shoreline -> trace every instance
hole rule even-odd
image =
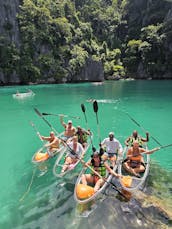
[[[170,80],[171,82],[172,78],[172,77],[170,78],[129,78],[129,77],[127,78],[113,79],[101,81],[77,81],[77,82],[75,81],[71,82],[73,81],[59,82],[60,83],[56,82],[33,82],[21,83],[23,82],[17,83],[14,82],[10,83],[2,83],[1,81],[0,86],[0,87],[9,86],[28,86],[37,85],[41,85],[48,84],[46,85],[57,84],[75,84],[84,83],[82,84],[87,83],[92,83],[94,85],[101,85],[105,82],[118,81],[161,81]]]

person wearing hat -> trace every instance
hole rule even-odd
[[[72,125],[72,121],[70,120],[69,119],[67,124],[63,121],[63,117],[65,116],[61,115],[60,116],[60,121],[62,125],[65,129],[64,134],[64,139],[67,140],[75,135],[76,131],[76,128]]]
[[[85,174],[83,174],[81,178],[82,184],[87,185],[88,183],[94,186],[94,192],[97,192],[104,183],[105,182],[104,178],[106,177],[106,170],[113,175],[118,178],[119,177],[121,177],[122,176],[118,174],[109,167],[108,163],[107,163],[103,160],[102,159],[101,155],[96,151],[91,155],[92,159],[86,163],[85,164],[86,167],[89,166],[87,167],[91,166],[94,171],[91,171],[91,173]],[[100,176],[98,176],[99,173]],[[98,174],[96,174],[97,172]]]
[[[108,158],[111,162],[113,168],[116,162],[117,156],[118,155],[122,155],[123,149],[121,144],[115,137],[114,139],[114,134],[115,133],[111,132],[109,133],[109,137],[104,139],[101,143],[100,145],[101,149],[105,149],[105,151],[102,156],[102,157],[105,162]]]

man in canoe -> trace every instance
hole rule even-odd
[[[67,148],[69,149],[69,153],[67,155],[65,159],[65,163],[64,164],[61,171],[62,173],[69,169],[71,166],[75,165],[75,164],[78,160],[83,158],[85,152],[83,147],[78,141],[78,137],[76,136],[74,136],[71,141],[67,144]]]
[[[43,161],[49,159],[49,158],[54,156],[54,152],[56,152],[60,147],[61,140],[57,138],[52,130],[50,133],[50,136],[47,137],[39,135],[41,136],[39,137],[43,140],[45,140],[49,142],[50,143],[45,144],[45,147],[48,148],[46,153],[44,153],[41,151],[37,152],[37,154],[35,156],[35,160],[38,161]]]
[[[50,136],[46,137],[44,136],[40,136],[42,140],[45,140],[49,142],[49,143],[46,144],[45,147],[50,148],[48,150],[50,153],[60,148],[60,144],[61,142],[59,138],[55,136],[55,134],[52,130],[50,133]]]
[[[142,147],[142,145],[145,143],[143,142],[148,142],[149,140],[149,134],[150,133],[146,132],[146,138],[144,138],[138,135],[138,132],[135,130],[134,130],[131,136],[128,137],[125,141],[125,145],[128,146],[132,146],[133,142],[137,140],[139,142],[139,146]]]
[[[140,177],[140,174],[138,173],[141,173],[145,171],[145,167],[143,158],[142,154],[151,154],[160,149],[161,148],[157,147],[151,150],[147,150],[143,148],[139,147],[139,143],[138,141],[134,141],[132,146],[128,149],[127,156],[127,157],[124,161],[123,166],[125,169],[125,170],[134,175],[138,177]]]
[[[94,186],[94,192],[97,192],[104,183],[105,182],[106,170],[113,175],[118,178],[119,177],[121,177],[121,175],[120,175],[115,172],[109,167],[108,163],[104,162],[101,156],[97,151],[93,153],[92,158],[91,160],[84,164],[89,168],[90,167],[93,169],[90,174],[83,174],[81,178],[82,184],[87,185],[87,183],[88,183]]]
[[[111,132],[109,133],[109,137],[104,139],[101,143],[100,146],[100,150],[105,150],[105,151],[102,156],[102,158],[105,162],[108,158],[111,161],[112,165],[112,167],[114,167],[116,162],[117,156],[118,155],[122,155],[123,149],[121,144],[115,137],[114,139],[114,134],[115,133]]]
[[[64,135],[64,140],[67,140],[75,135],[76,131],[76,128],[72,125],[72,121],[70,120],[69,119],[67,124],[63,121],[63,117],[65,116],[61,115],[60,116],[60,121],[61,125],[65,128]]]

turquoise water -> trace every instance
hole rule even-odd
[[[49,126],[36,114],[33,108],[37,108],[41,112],[70,115],[75,116],[80,116],[80,119],[65,118],[65,120],[72,119],[75,126],[80,125],[86,128],[90,127],[94,134],[93,144],[96,146],[98,142],[108,135],[109,131],[114,131],[116,136],[123,144],[125,139],[131,134],[134,129],[138,130],[141,136],[145,136],[143,129],[149,131],[150,134],[163,145],[172,143],[171,132],[172,134],[172,81],[108,81],[101,85],[97,85],[92,83],[78,84],[48,85],[39,85],[26,87],[35,91],[35,96],[31,98],[19,99],[13,99],[12,94],[18,90],[23,92],[27,89],[23,86],[7,87],[0,87],[0,105],[1,109],[0,116],[0,130],[1,148],[0,173],[1,174],[0,183],[1,190],[0,195],[0,201],[1,205],[0,212],[1,216],[0,223],[0,228],[58,228],[57,224],[63,225],[60,228],[71,228],[71,222],[75,229],[78,224],[78,219],[75,215],[76,209],[76,204],[73,198],[73,192],[75,177],[68,182],[64,179],[56,179],[52,173],[52,169],[55,157],[47,163],[48,171],[44,176],[40,176],[40,171],[31,162],[31,158],[35,151],[41,147],[41,143],[30,123],[31,120],[42,135],[48,135],[50,130]],[[151,155],[152,163],[158,165],[162,170],[170,174],[172,170],[172,146],[163,150],[157,151],[155,154]],[[59,133],[63,130],[58,117],[54,116],[44,116]],[[96,116],[92,107],[92,103],[85,101],[93,98],[97,100],[99,105],[98,116],[98,126]],[[86,110],[87,124],[81,110],[80,103],[84,103]],[[149,148],[158,146],[154,140],[150,137]],[[141,127],[137,126],[126,113],[127,112]],[[172,189],[172,184],[169,183],[167,192]],[[84,221],[85,229],[88,223]],[[159,186],[164,185],[164,183],[160,183]],[[90,151],[86,157],[89,157]],[[23,197],[22,201],[18,201]]]

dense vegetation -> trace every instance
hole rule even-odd
[[[172,19],[164,21],[171,3],[160,0],[140,0],[138,1],[128,0],[31,0],[23,0],[20,6],[18,17],[20,33],[20,47],[18,47],[1,36],[0,39],[0,48],[1,60],[0,67],[2,72],[7,76],[15,71],[21,78],[22,82],[36,81],[53,77],[58,82],[65,77],[70,76],[71,80],[74,75],[80,72],[81,68],[85,65],[87,59],[91,59],[103,62],[105,78],[110,79],[130,77],[150,78],[148,77],[158,78],[172,72],[172,50],[170,50],[168,45],[172,39]],[[10,31],[10,24],[6,26],[6,30]]]

